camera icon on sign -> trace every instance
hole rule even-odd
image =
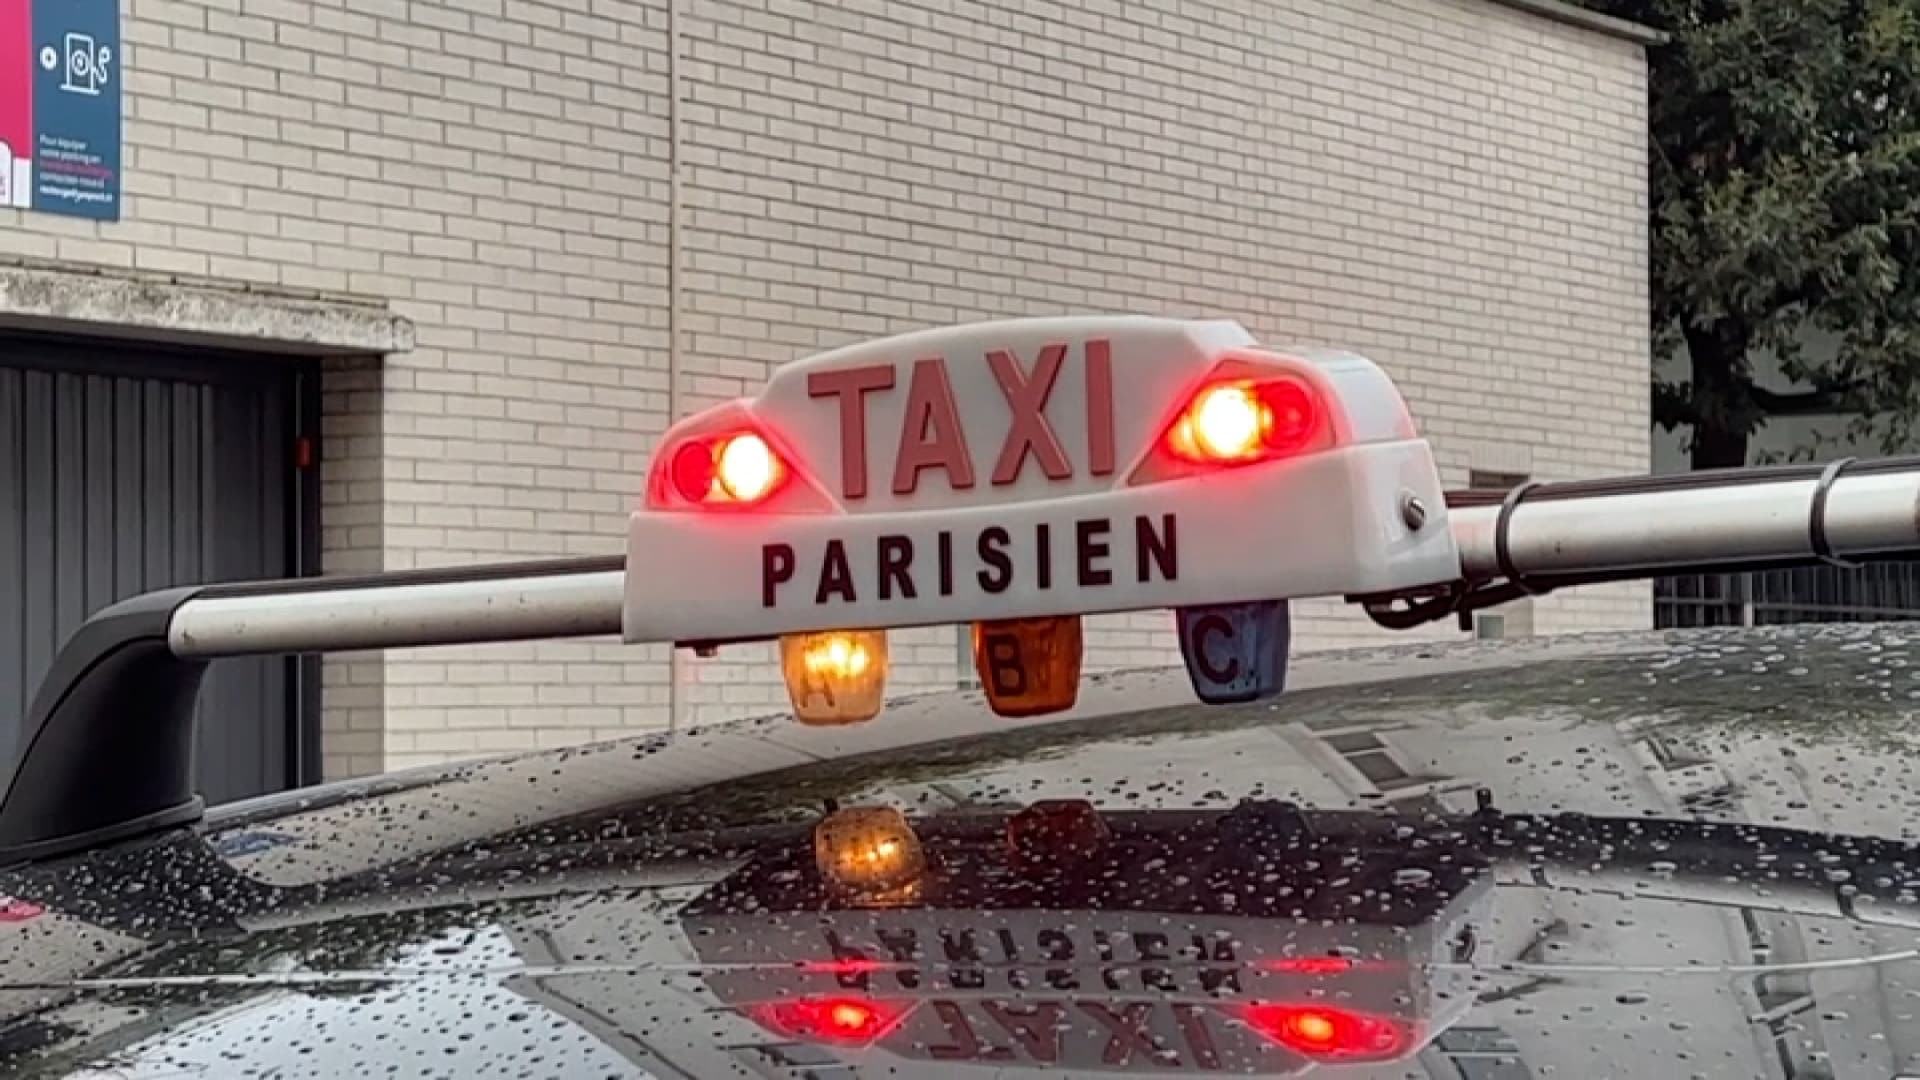
[[[61,89],[67,92],[91,95],[99,95],[108,82],[112,55],[111,49],[99,45],[91,35],[78,33],[67,33],[64,39],[64,65]]]

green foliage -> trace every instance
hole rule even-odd
[[[1671,41],[1649,49],[1651,238],[1654,327],[1659,347],[1670,353],[1684,342],[1693,360],[1690,382],[1655,387],[1656,421],[1697,424],[1696,465],[1733,463],[1699,459],[1728,453],[1772,414],[1844,411],[1889,445],[1907,440],[1920,398],[1920,77],[1920,5],[1913,0],[1587,0],[1587,7],[1664,31]],[[1811,393],[1784,395],[1753,385],[1751,358],[1762,349],[1780,357],[1785,374],[1813,388]]]

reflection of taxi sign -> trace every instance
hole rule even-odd
[[[678,919],[701,963],[700,978],[723,1006],[779,1037],[841,1051],[919,1062],[1096,1072],[1295,1074],[1309,1064],[1402,1061],[1459,1019],[1473,998],[1465,963],[1490,912],[1493,883],[1481,856],[1444,831],[1416,842],[1345,819],[1297,823],[1311,833],[1245,830],[1246,814],[1111,812],[1081,801],[1044,801],[1004,817],[965,815],[912,822],[892,807],[848,807],[817,822],[810,841],[770,845],[680,910]],[[1241,902],[1234,881],[1273,875],[1276,849],[1340,854],[1339,859],[1300,856],[1284,870],[1286,899],[1276,907]],[[1435,869],[1385,896],[1381,888],[1416,863]],[[1195,891],[1179,882],[1214,882]]]
[[[780,1036],[830,1048],[873,1051],[904,1060],[1096,1072],[1295,1074],[1306,1064],[1402,1061],[1460,1018],[1473,994],[1452,972],[1431,969],[1462,919],[1485,916],[1485,889],[1477,888],[1428,925],[1415,928],[1253,917],[1086,910],[1027,911],[833,910],[798,919],[786,914],[693,914],[686,923],[697,953],[714,964],[700,974],[722,1004]],[[1286,953],[1298,949],[1345,950],[1368,958],[1346,965],[1294,965]]]
[[[664,437],[629,533],[629,564],[649,571],[627,575],[623,622],[627,639],[701,645],[789,636],[971,622],[976,666],[996,712],[1031,716],[1072,706],[1078,681],[1082,615],[1157,608],[1210,609],[1217,619],[1186,620],[1181,640],[1205,700],[1244,700],[1280,691],[1286,638],[1284,600],[1302,596],[1382,594],[1457,579],[1460,570],[1434,460],[1391,381],[1372,363],[1351,355],[1265,352],[1234,322],[1096,317],[1017,320],[956,326],[855,345],[779,368],[759,397],[722,404],[675,425]],[[865,668],[870,695],[843,679],[830,695],[792,680],[789,691],[815,723],[870,717],[886,667]]]

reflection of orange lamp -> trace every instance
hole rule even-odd
[[[837,631],[786,635],[779,640],[782,670],[796,717],[804,724],[825,726],[859,723],[873,718],[882,710],[889,667],[888,643],[885,631]]]
[[[827,884],[841,891],[863,894],[876,894],[905,889],[918,883],[927,865],[917,836],[900,811],[889,807],[846,808],[830,814],[816,825],[814,834],[816,866]]]

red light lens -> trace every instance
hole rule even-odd
[[[1296,453],[1311,443],[1316,433],[1320,410],[1313,389],[1294,379],[1278,378],[1266,380],[1238,379],[1213,383],[1200,389],[1166,434],[1168,447],[1176,456],[1189,461],[1218,464],[1250,461]]]
[[[759,1008],[760,1017],[767,1026],[789,1037],[804,1041],[849,1046],[867,1046],[890,1032],[907,1013],[906,1005],[851,996],[810,998],[769,1003]]]
[[[1317,423],[1318,411],[1316,400],[1309,388],[1293,380],[1279,380],[1262,384],[1258,388],[1260,401],[1264,407],[1268,423],[1265,435],[1265,442],[1269,452],[1276,454],[1292,453],[1305,446],[1313,437]]]
[[[1322,1005],[1299,1005],[1266,1003],[1247,1006],[1241,1012],[1242,1018],[1264,1037],[1305,1057],[1326,1061],[1388,1061],[1406,1055],[1413,1043],[1409,1029],[1388,1017]]]
[[[715,457],[711,444],[697,441],[684,444],[675,452],[671,466],[673,486],[681,497],[693,502],[705,502],[712,490],[716,471]]]
[[[710,505],[749,505],[763,501],[777,490],[788,474],[785,464],[763,437],[751,430],[721,437],[689,441],[675,450],[670,465],[670,478],[674,491],[685,501]]]

